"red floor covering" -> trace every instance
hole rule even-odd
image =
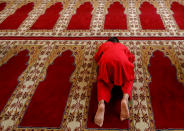
[[[90,28],[90,24],[92,17],[92,13],[91,15],[93,8],[90,2],[86,2],[83,4],[77,9],[76,14],[73,15],[71,19],[67,28],[69,30],[74,30],[79,29],[83,30],[86,29],[86,30]]]
[[[173,12],[174,13],[173,16],[175,18],[176,22],[178,25],[180,29],[184,29],[184,6],[180,4],[177,2],[173,2],[171,6],[171,9]]]
[[[12,94],[18,84],[18,79],[19,77],[27,67],[27,63],[29,59],[28,52],[29,51],[25,50],[17,54],[19,55],[14,56],[6,63],[0,66],[0,112],[1,112],[8,101],[8,100]]]
[[[104,119],[104,123],[102,127],[102,129],[110,129],[108,128],[117,129],[128,129],[129,127],[128,119],[122,122],[120,120],[120,106],[121,100],[123,95],[120,87],[114,86],[111,94],[112,94],[110,102],[107,104],[106,105],[106,110]],[[89,105],[88,115],[87,128],[100,128],[94,124],[94,118],[97,108],[98,104],[97,99],[97,88],[95,83],[94,85],[91,92],[91,97]]]
[[[6,3],[4,2],[2,3],[0,3],[0,11],[1,11],[6,7]]]
[[[0,37],[0,40],[106,40],[110,37],[81,37],[83,38],[79,37]],[[118,37],[119,40],[184,40],[184,37]]]
[[[162,52],[156,50],[150,60],[150,64],[148,67],[148,69],[152,78],[152,81],[149,86],[150,89],[151,101],[154,117],[156,129],[168,129],[170,128],[173,129],[180,129],[184,127],[183,125],[184,121],[184,85],[181,84],[183,83],[178,82],[176,74],[176,69],[174,65],[173,66],[169,58],[165,56]]]
[[[105,20],[104,29],[127,29],[127,21],[125,13],[124,14],[125,8],[118,2],[114,2],[108,9],[108,14],[105,16]],[[113,17],[113,21],[112,19]]]
[[[61,3],[59,2],[57,3],[56,3],[46,10],[44,14],[39,17],[38,19],[31,28],[31,30],[42,29],[46,29],[50,30],[48,29],[53,29],[53,28],[57,21],[60,15],[59,12],[60,14],[60,12],[63,8]]]
[[[32,2],[33,3],[29,3],[25,5],[24,5],[20,8],[15,11],[15,13],[7,17],[0,25],[0,30],[6,30],[10,29],[10,30],[14,29],[18,29],[18,28],[21,24],[27,17],[29,12],[33,9],[34,3]]]
[[[71,85],[69,79],[75,69],[74,64],[74,59],[71,51],[67,51],[57,58],[48,68],[45,80],[40,83],[35,92],[24,115],[19,127],[60,127],[62,120]],[[150,64],[148,67],[152,80],[149,86],[151,98],[152,109],[154,116],[154,122],[157,129],[176,129],[180,128],[184,129],[183,122],[184,124],[184,94],[184,88],[182,84],[177,81],[176,70],[175,66],[171,64],[170,60],[160,52],[156,51],[150,60]],[[18,78],[27,67],[26,63],[29,58],[27,50],[21,52],[16,56],[12,57],[8,62],[0,67],[0,112],[2,111],[8,100],[10,98],[18,83]],[[122,95],[118,87],[113,89],[111,102],[106,105],[105,121],[102,129],[129,129],[129,122],[128,120],[121,122],[119,118],[120,110],[120,102]],[[157,8],[156,8],[148,2],[144,2],[140,7],[140,26],[145,30],[153,29],[154,30],[164,30],[165,28],[162,20],[160,14],[157,13]],[[94,8],[90,2],[85,2],[76,9],[76,14],[73,14],[69,22],[67,29],[70,30],[83,30],[90,29],[90,26],[93,16],[92,12]],[[104,29],[127,29],[127,15],[125,15],[125,8],[118,2],[113,3],[115,4],[110,5],[107,16],[105,18]],[[60,13],[63,9],[62,4],[59,2],[46,10],[45,14],[41,15],[36,22],[31,28],[32,30],[43,29],[53,29],[54,26],[60,15]],[[0,30],[13,29],[17,29],[20,25],[28,16],[34,6],[33,2],[24,5],[15,11],[15,13],[6,18],[0,25]],[[95,40],[107,40],[108,36],[100,37],[87,36],[85,37],[63,37],[65,36],[57,37],[53,36],[45,37],[40,37],[38,36],[34,37],[31,35],[27,37],[12,36],[2,37],[3,35],[0,38],[2,40],[39,40],[37,41],[46,40],[84,40],[88,41]],[[91,98],[89,103],[88,118],[86,125],[87,128],[98,128],[93,121],[97,109],[96,88],[95,84],[91,93]],[[180,29],[184,29],[184,6],[174,1],[170,8],[174,13],[173,15]],[[184,40],[184,37],[169,37],[165,36],[157,37],[132,37],[127,35],[118,37],[121,40]],[[0,3],[0,12],[4,9],[6,5]]]
[[[157,11],[155,7],[148,2],[144,2],[141,6],[139,10],[140,10],[141,14],[138,16],[140,16],[140,20],[142,28],[142,29],[147,30],[147,29],[160,30],[164,30],[165,28],[161,19],[160,15],[156,13],[158,12]]]
[[[74,62],[74,58],[71,51],[65,51],[62,55],[57,57],[54,61],[53,64],[50,65],[47,70],[47,74],[45,80],[41,82],[40,83],[37,88],[36,91],[33,96],[24,116],[19,126],[22,127],[60,127],[65,109],[66,104],[70,89],[72,85],[70,81],[69,80],[71,76],[71,75],[75,69]]]

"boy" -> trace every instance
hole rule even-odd
[[[129,118],[128,100],[131,95],[132,85],[133,87],[134,73],[134,63],[133,65],[134,59],[135,59],[133,54],[131,54],[127,47],[119,42],[119,40],[115,37],[111,37],[108,41],[100,46],[95,56],[94,57],[98,65],[97,87],[98,102],[99,102],[97,111],[95,116],[94,121],[98,126],[102,127],[104,119],[105,108],[105,104],[104,102],[108,103],[110,99],[113,86],[113,85],[120,86],[121,86],[124,95],[121,101],[121,105],[120,120],[122,121]]]

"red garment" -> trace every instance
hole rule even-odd
[[[98,75],[97,80],[98,100],[104,99],[102,100],[104,100],[108,103],[110,99],[111,89],[112,91],[113,84],[117,86],[121,86],[122,88],[123,93],[128,93],[130,97],[134,78],[134,65],[133,63],[135,58],[133,54],[131,53],[130,52],[126,46],[120,43],[118,43],[106,42],[100,46],[95,56],[94,57],[95,59],[98,63]]]

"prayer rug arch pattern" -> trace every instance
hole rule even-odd
[[[121,35],[121,33],[129,32],[131,27],[130,26],[128,8],[128,3],[127,1],[115,0],[110,0],[110,1],[104,4],[103,11],[104,11],[102,16],[101,17],[103,18],[101,22],[102,22],[99,26],[98,36],[101,32],[108,33],[110,36],[110,32],[116,32],[120,33],[117,35]],[[109,19],[115,18],[114,21],[113,21]],[[118,16],[120,19],[121,20],[116,19]],[[117,11],[118,9],[118,13],[114,13]],[[114,24],[114,28],[113,30],[113,26]],[[100,17],[99,19],[101,19]],[[123,13],[120,13],[121,12]]]
[[[81,1],[73,1],[58,0],[54,1],[43,1],[33,2],[34,6],[30,12],[25,17],[27,18],[20,17],[21,20],[15,28],[10,28],[11,23],[12,22],[8,23],[7,19],[17,11],[18,9],[27,4],[30,4],[26,1],[18,2],[7,2],[7,6],[0,13],[0,24],[2,27],[0,31],[0,37],[6,36],[27,37],[39,37],[37,36],[48,37],[50,36],[55,37],[86,37],[90,36],[95,37],[101,37],[116,36],[120,37],[123,36],[146,37],[182,37],[184,34],[182,27],[182,22],[180,22],[181,30],[176,22],[182,21],[182,12],[180,18],[175,20],[173,12],[171,8],[171,1],[169,0],[166,1],[154,0],[149,1],[145,0],[136,0],[126,1],[112,0],[104,2],[98,1],[97,0],[89,1],[85,0]],[[115,3],[118,2],[125,8],[124,14],[126,15],[126,23],[123,24],[127,29],[123,27],[123,30],[115,29],[108,29],[104,28],[105,18],[107,11],[111,4]],[[58,18],[53,18],[52,21],[54,21],[52,24],[45,26],[38,30],[31,30],[34,23],[39,20],[40,22],[40,26],[47,22],[40,21],[39,18],[41,16],[45,13],[46,10],[50,10],[51,14],[50,15],[54,12],[54,8],[49,8],[57,2],[61,2],[63,6],[63,10],[59,14]],[[85,19],[79,22],[84,24],[80,27],[74,28],[75,26],[79,26],[80,24],[75,25],[76,21],[71,25],[73,25],[72,30],[66,28],[70,26],[70,23],[75,15],[76,11],[86,2],[92,3],[87,14],[83,14],[83,18],[88,18],[88,23]],[[146,14],[146,8],[141,13],[140,8],[144,3],[150,3],[149,11],[155,14],[147,17],[143,15],[140,22],[140,14]],[[150,25],[149,21],[154,19],[154,23]],[[141,26],[141,22],[145,23],[145,28]],[[182,7],[183,3],[178,0],[178,2]],[[175,11],[177,7],[173,7]],[[110,15],[110,19],[114,18]]]
[[[0,67],[0,75],[1,73],[0,82],[1,97],[0,106],[0,112],[2,111],[9,99],[12,93],[15,89],[19,82],[19,75],[22,74],[27,67],[27,64],[26,64],[29,59],[29,55],[28,57],[29,52],[26,50],[20,52],[19,53],[8,60],[7,62],[3,62]],[[17,62],[18,60],[18,64]],[[8,82],[7,80],[8,78]]]
[[[174,15],[179,15],[179,21],[182,21],[184,1],[180,0],[93,0],[40,0],[36,1],[32,0],[14,0],[10,1],[2,0],[0,3],[6,3],[6,6],[2,5],[3,10],[0,11],[0,25],[18,10],[31,3],[34,4],[28,8],[29,12],[20,11],[26,16],[19,24],[18,28],[14,29],[0,29],[0,66],[7,63],[18,54],[27,50],[29,57],[29,59],[25,69],[17,76],[18,82],[13,91],[9,93],[9,97],[0,114],[0,130],[5,131],[9,130],[14,131],[77,131],[89,131],[91,130],[96,131],[100,130],[105,131],[109,130],[114,131],[120,130],[125,131],[153,131],[157,130],[162,131],[169,130],[180,131],[184,131],[183,109],[184,69],[184,30],[180,28]],[[93,118],[96,110],[97,102],[95,98],[97,72],[96,71],[97,65],[93,58],[100,45],[106,41],[111,36],[115,36],[119,38],[121,43],[126,45],[135,56],[135,77],[131,100],[129,105],[130,113],[130,118],[123,123],[119,121],[119,106],[118,102],[107,107],[107,113],[105,116],[104,126],[101,128],[94,126]],[[126,29],[105,29],[105,18],[108,13],[108,10],[112,4],[123,5],[119,9],[124,10],[124,16],[126,16]],[[159,16],[163,24],[164,29],[157,28],[153,29],[143,29],[140,20],[140,8],[145,2],[149,3],[150,10]],[[69,30],[67,28],[72,18],[78,9],[86,3],[91,3],[85,7],[91,6],[87,16],[90,14],[90,22],[87,29],[80,28]],[[58,121],[49,125],[46,118],[38,119],[36,125],[31,125],[34,119],[26,117],[27,113],[36,111],[39,115],[45,113],[54,117]],[[44,20],[45,27],[33,30],[31,28],[43,15],[47,19],[49,15],[58,16],[52,19],[53,24],[49,24]],[[113,96],[112,100],[118,99],[122,97],[118,90],[117,94]],[[48,83],[43,86],[41,92],[38,87],[45,81],[49,81],[51,84]],[[24,62],[24,59],[20,59],[20,61],[15,67]],[[107,115],[110,110],[115,110],[113,114]],[[59,109],[59,111],[48,111],[53,108]],[[69,83],[67,87],[59,85]],[[63,97],[61,101],[56,96]],[[177,115],[167,115],[173,112]],[[168,74],[163,79],[163,74]],[[7,75],[11,74],[7,69]],[[6,83],[12,83],[7,79]],[[160,101],[162,96],[166,97]],[[157,21],[153,24],[160,24]],[[143,19],[145,21],[151,17]],[[179,109],[174,109],[173,105]],[[78,24],[74,21],[73,25]],[[43,21],[38,23],[42,25]],[[32,102],[36,103],[36,105],[30,103]],[[160,92],[162,95],[157,96]],[[113,19],[112,15],[109,19]],[[39,99],[43,100],[40,103]],[[179,122],[172,122],[174,120]],[[24,55],[27,59],[28,56]],[[146,13],[144,9],[143,13]],[[35,97],[36,93],[38,97]],[[24,124],[26,118],[26,124]],[[115,120],[116,124],[113,124]]]
[[[174,46],[143,46],[141,52],[144,63],[143,67],[145,72],[144,82],[145,88],[146,86],[145,91],[147,95],[147,101],[149,116],[150,121],[153,121],[151,125],[153,129],[181,129],[183,128],[181,123],[179,122],[183,122],[182,117],[181,119],[184,110],[182,109],[183,107],[179,105],[184,103],[179,100],[183,98],[180,93],[184,93],[184,85],[183,83],[184,79],[184,74],[181,66],[182,64],[177,62],[179,62],[180,61],[176,53],[175,55]],[[168,74],[164,77],[163,78],[163,74]],[[159,65],[155,65],[156,63],[160,63]],[[176,100],[173,104],[173,99]],[[175,115],[172,118],[171,114]],[[155,87],[155,83],[156,81],[157,85]],[[176,107],[177,108],[172,108],[172,106]],[[166,123],[170,123],[171,124],[166,124]],[[167,121],[164,120],[167,119]],[[144,56],[149,56],[147,57]],[[164,98],[162,99],[159,98]],[[174,121],[172,120],[175,119]]]
[[[21,24],[27,17],[29,13],[33,8],[34,7],[34,3],[32,2],[31,2],[27,4],[22,6],[22,7],[17,9],[14,14],[11,15],[4,20],[0,25],[0,29],[3,30],[13,30],[11,29],[15,30],[18,29],[18,28]]]
[[[34,23],[30,29],[33,30],[44,29],[46,30],[53,29],[59,17],[60,11],[62,11],[63,8],[61,2],[59,2],[55,3],[54,5],[52,5],[48,8],[47,9],[44,14],[40,16],[36,22]],[[46,21],[48,22],[45,22]]]
[[[90,25],[92,17],[92,12],[93,8],[91,4],[91,2],[86,2],[81,5],[80,6],[76,11],[76,12],[77,13],[72,16],[67,28],[67,30],[77,30],[81,29],[82,30],[86,30],[90,29]]]
[[[173,13],[173,17],[174,17],[176,22],[179,27],[180,30],[184,30],[184,27],[182,23],[183,23],[184,19],[183,18],[183,14],[179,12],[182,11],[183,13],[184,9],[184,4],[181,4],[175,1],[175,2],[172,3],[171,8],[171,9]]]
[[[159,14],[157,14],[158,11],[157,10],[153,5],[148,2],[143,2],[140,7],[139,9],[141,13],[140,13],[139,17],[140,15],[140,22],[143,30],[149,29],[153,30],[157,29],[156,30],[160,29],[158,30],[164,30],[165,28],[163,24],[162,20]],[[152,14],[151,16],[149,15]],[[155,24],[156,23],[158,24]]]
[[[61,41],[53,40],[41,40],[43,41],[31,40],[12,41],[1,41],[0,50],[0,56],[8,54],[8,52],[13,52],[17,50],[29,49],[32,52],[30,57],[32,61],[28,66],[25,72],[21,76],[20,82],[16,89],[13,93],[8,103],[0,115],[0,124],[1,130],[7,128],[19,131],[27,130],[31,130],[35,131],[40,130],[52,130],[57,131],[65,129],[68,130],[78,129],[83,130],[97,130],[100,128],[88,128],[87,122],[89,115],[89,106],[91,94],[91,90],[92,90],[96,81],[96,65],[93,60],[93,56],[101,43],[106,42],[103,40],[98,41],[94,40],[59,40]],[[126,45],[135,56],[136,59],[135,64],[135,78],[132,95],[132,99],[130,103],[130,110],[131,116],[129,120],[128,128],[120,129],[123,130],[161,130],[161,128],[157,127],[154,122],[156,120],[154,116],[154,109],[152,110],[152,103],[150,98],[149,85],[151,77],[148,70],[149,65],[149,61],[152,55],[155,51],[159,50],[165,54],[171,61],[176,68],[178,81],[182,83],[184,82],[184,67],[183,65],[184,55],[182,52],[184,40],[151,40],[147,41],[143,40],[121,40],[120,42]],[[75,62],[76,68],[70,79],[72,81],[72,85],[69,95],[68,93],[67,103],[64,110],[65,110],[61,124],[60,128],[48,127],[23,127],[19,126],[22,119],[31,99],[35,92],[40,81],[43,81],[47,74],[46,75],[47,68],[52,61],[63,52],[68,50],[72,51],[75,58]],[[119,129],[118,126],[115,128],[103,128],[100,130],[115,130]],[[182,125],[178,124],[179,128],[172,128],[176,130],[181,129]],[[5,53],[1,50],[7,51]],[[140,124],[145,126],[139,126]]]
[[[125,9],[121,4],[120,2],[116,2],[112,3],[108,9],[107,14],[105,17],[104,29],[127,29],[127,22],[125,13]],[[113,22],[111,18],[113,17]],[[116,13],[118,12],[119,14]]]

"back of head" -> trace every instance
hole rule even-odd
[[[107,40],[112,42],[115,43],[119,43],[119,39],[116,37],[111,37]]]

